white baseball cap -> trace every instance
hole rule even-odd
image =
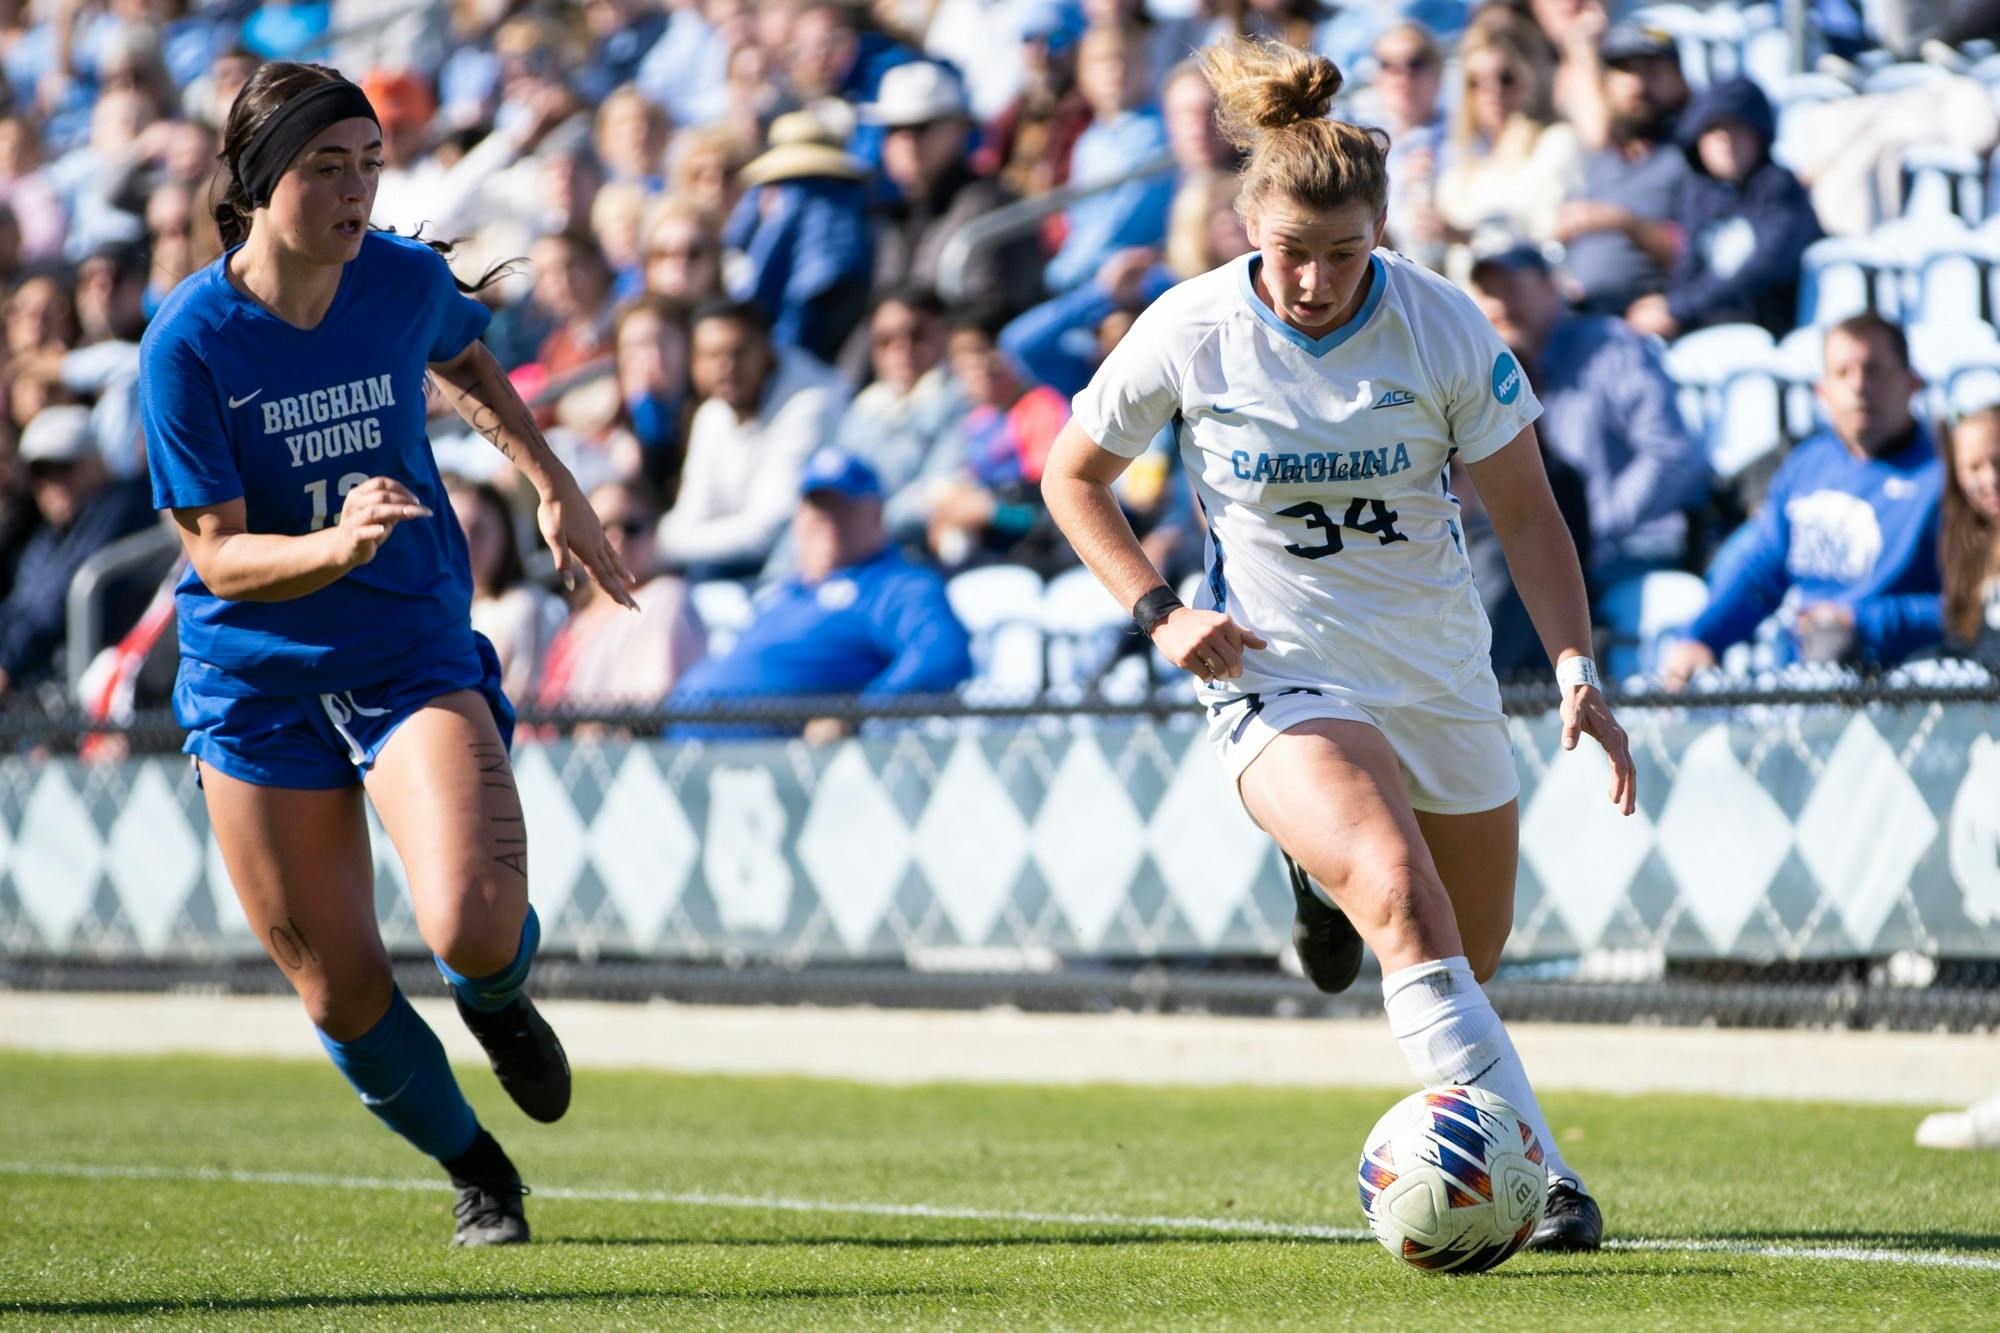
[[[875,101],[859,108],[863,123],[892,127],[915,126],[949,118],[971,118],[965,91],[952,71],[935,62],[915,61],[893,67],[883,75]]]
[[[28,422],[20,438],[18,454],[23,463],[50,462],[73,464],[98,452],[89,408],[77,405],[46,406]]]

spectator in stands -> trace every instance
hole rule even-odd
[[[748,303],[717,301],[697,311],[691,326],[690,371],[698,406],[691,421],[678,498],[659,526],[658,552],[663,559],[685,566],[690,579],[754,576],[763,565],[796,505],[798,469],[812,450],[832,439],[848,396],[844,383],[829,369],[798,349],[774,347],[763,312]]]
[[[442,187],[447,171],[427,150],[437,102],[425,80],[409,71],[377,70],[360,82],[376,113],[382,133],[382,162],[371,219],[377,226],[392,227],[406,235],[426,220],[433,200]]]
[[[628,85],[610,94],[599,106],[595,124],[595,147],[598,160],[604,165],[609,182],[635,182],[649,193],[658,194],[665,188],[665,153],[673,129],[665,112]]]
[[[1082,390],[1115,339],[1106,340],[1104,325],[1115,317],[1136,315],[1182,277],[1196,276],[1161,263],[1161,252],[1151,247],[1133,247],[1112,252],[1100,267],[1094,280],[1037,306],[1003,327],[998,342],[1009,363],[1034,382],[1070,398]],[[1182,235],[1176,247],[1183,262],[1212,258],[1213,250]],[[1191,205],[1187,226],[1193,226]]]
[[[46,176],[69,216],[63,251],[66,258],[77,262],[105,241],[137,240],[144,230],[142,220],[122,205],[128,181],[139,165],[136,148],[140,132],[162,110],[145,95],[129,88],[104,92],[91,109],[89,140],[50,164]]]
[[[1055,529],[1041,501],[1039,485],[1048,451],[1071,413],[1068,398],[1044,385],[1028,385],[997,342],[1004,321],[998,311],[972,311],[959,314],[949,325],[947,351],[952,372],[970,407],[957,427],[959,466],[932,497],[928,539],[933,553],[947,568],[1000,561],[1033,566],[1045,574],[1074,562],[1073,552]]]
[[[1086,186],[1112,180],[1168,151],[1165,127],[1155,102],[1143,31],[1130,23],[1095,26],[1082,37],[1078,47],[1077,86],[1092,111],[1092,122],[1075,144],[1068,175],[1070,185]],[[1175,184],[1172,172],[1160,172],[1078,200],[1064,214],[1069,235],[1044,272],[1049,291],[1062,293],[1089,279],[1113,250],[1138,245],[1156,245],[1163,239]]]
[[[646,293],[692,309],[722,295],[720,226],[713,215],[687,195],[675,194],[662,200],[651,216],[643,253],[643,280]]]
[[[171,180],[155,187],[148,197],[144,214],[149,255],[146,290],[142,299],[142,312],[149,319],[177,283],[206,264],[220,252],[221,245],[212,216],[200,211],[194,188]]]
[[[941,478],[956,475],[960,462],[958,426],[968,406],[945,364],[945,307],[933,292],[914,287],[891,290],[878,299],[868,326],[873,381],[857,395],[842,418],[836,437],[837,447],[871,466],[885,490],[885,519],[891,536],[899,542],[922,542],[929,516],[931,492]]]
[[[1566,247],[1564,271],[1577,290],[1577,305],[1595,313],[1622,316],[1639,298],[1662,291],[1680,246],[1679,217],[1691,168],[1675,137],[1676,122],[1686,109],[1689,93],[1679,65],[1676,42],[1665,31],[1622,22],[1608,30],[1601,46],[1607,139],[1584,159],[1582,191],[1559,210],[1554,237]]]
[[[26,464],[20,459],[16,434],[9,423],[0,423],[0,603],[11,595],[21,554],[42,523],[41,516],[32,496]]]
[[[546,651],[568,612],[562,601],[527,579],[512,512],[494,484],[446,477],[446,492],[465,537],[471,575],[473,628],[492,643],[500,665],[503,689],[511,700],[533,699]]]
[[[622,305],[614,317],[612,334],[623,423],[641,452],[635,474],[643,475],[665,494],[678,479],[688,404],[688,335],[681,308],[662,297],[646,294]]]
[[[22,434],[19,453],[42,524],[22,549],[8,596],[0,605],[0,704],[20,698],[25,688],[60,668],[66,621],[66,597],[70,583],[85,561],[110,544],[149,526],[155,519],[145,480],[112,481],[98,459],[88,410],[80,406],[61,405],[44,408]]]
[[[892,69],[919,56],[878,28],[865,6],[845,0],[811,0],[797,10],[783,54],[790,90],[801,105],[809,105],[817,99],[832,98],[857,106],[877,102],[884,79]],[[857,122],[845,147],[871,169],[881,162],[882,132],[879,126]]]
[[[113,477],[133,477],[145,471],[145,456],[138,397],[139,341],[146,324],[144,301],[148,264],[145,248],[135,243],[112,243],[78,265],[75,303],[80,329],[77,347],[58,356],[51,356],[42,371],[60,380],[70,392],[89,399],[93,404],[94,437],[100,458]]]
[[[634,80],[639,90],[649,100],[665,108],[675,124],[706,127],[722,117],[726,103],[726,77],[730,52],[749,39],[751,26],[748,0],[667,0],[667,23],[660,37],[642,59]]]
[[[67,221],[64,206],[44,169],[41,139],[31,121],[19,115],[0,117],[0,200],[10,208],[19,224],[21,259],[33,264],[60,256]]]
[[[1588,540],[1578,543],[1580,560],[1598,597],[1620,583],[1658,569],[1679,567],[1688,555],[1685,511],[1706,497],[1710,474],[1703,453],[1681,418],[1673,385],[1654,346],[1616,318],[1566,312],[1563,296],[1540,248],[1516,238],[1497,238],[1489,250],[1476,245],[1472,282],[1477,303],[1519,360],[1545,410],[1536,430],[1547,449],[1582,476],[1588,495]]]
[[[580,710],[656,707],[706,652],[706,636],[680,578],[660,572],[652,535],[658,518],[658,506],[643,483],[620,481],[595,488],[588,498],[615,553],[642,584],[633,595],[639,607],[636,614],[617,604],[591,580],[578,589],[580,600],[549,643],[535,697],[540,708]]]
[[[1782,611],[1781,656],[1890,666],[1942,638],[1938,534],[1943,468],[1935,448],[1910,411],[1910,398],[1919,388],[1902,329],[1870,313],[1833,325],[1824,338],[1824,371],[1816,392],[1833,426],[1796,446],[1779,468],[1762,507],[1712,561],[1709,604],[1682,640],[1666,650],[1660,671],[1668,688],[1679,689],[1696,673],[1711,668],[1725,649],[1748,638],[1766,616]]]
[[[1684,191],[1680,223],[1683,245],[1664,294],[1641,297],[1626,315],[1635,328],[1670,339],[1692,329],[1720,323],[1756,322],[1779,336],[1791,329],[1795,316],[1800,256],[1821,233],[1808,196],[1792,173],[1769,156],[1776,120],[1769,100],[1751,79],[1737,78],[1710,86],[1691,106],[1680,122],[1679,139],[1694,171]]]
[[[910,563],[891,545],[883,521],[883,487],[869,465],[831,446],[814,452],[801,473],[792,532],[797,571],[759,601],[755,615],[728,653],[690,670],[672,699],[674,706],[692,707],[719,700],[850,695],[878,703],[902,694],[931,694],[952,690],[972,674],[968,635],[950,607],[940,576]],[[819,718],[805,729],[808,739],[830,739],[845,728]],[[754,734],[756,728],[728,728],[735,734]]]
[[[1449,137],[1440,101],[1445,56],[1433,32],[1421,23],[1406,20],[1389,28],[1374,41],[1372,52],[1377,72],[1371,87],[1390,146],[1386,164],[1388,179],[1388,232],[1394,244],[1406,255],[1433,268],[1442,269],[1444,250],[1438,238],[1420,242],[1414,211],[1429,205],[1448,157]]]
[[[869,169],[830,141],[828,128],[811,112],[795,112],[779,118],[771,128],[770,148],[744,168],[742,179],[748,188],[724,230],[724,245],[745,255],[745,276],[733,294],[771,311],[773,340],[781,346],[796,347],[831,365],[867,310],[874,260],[865,184]]]
[[[1462,83],[1453,126],[1450,158],[1438,180],[1431,209],[1412,208],[1412,235],[1420,244],[1446,243],[1453,247],[1448,265],[1461,278],[1470,255],[1464,248],[1477,228],[1492,225],[1543,243],[1553,238],[1557,212],[1563,199],[1572,194],[1581,176],[1581,146],[1572,128],[1554,119],[1549,96],[1550,68],[1517,25],[1474,24],[1460,49]]]
[[[1946,433],[1941,549],[1944,626],[1950,645],[2000,674],[2000,406],[1989,406],[1962,417]]]
[[[536,360],[552,380],[558,380],[587,365],[610,355],[609,335],[610,297],[613,275],[595,239],[586,231],[570,231],[542,237],[531,250],[531,262],[535,275],[534,302],[553,324],[550,331],[537,348]]]
[[[922,60],[898,66],[883,76],[879,101],[862,109],[863,117],[883,128],[882,170],[895,192],[876,234],[873,282],[878,290],[910,285],[936,288],[939,257],[949,239],[966,224],[1014,201],[1012,194],[996,182],[976,175],[967,163],[974,129],[965,94],[955,74],[942,65]],[[964,269],[961,301],[1002,306],[1017,312],[1039,299],[1041,254],[1032,234],[988,248]],[[867,360],[863,354],[851,360],[857,367]]]
[[[1021,77],[1014,96],[991,123],[975,165],[1021,197],[1041,194],[1066,182],[1076,143],[1092,122],[1091,106],[1076,86],[1076,43],[1084,28],[1079,10],[1064,0],[1029,0],[1020,11]],[[977,88],[980,64],[968,64]],[[1053,225],[1060,243],[1060,220]]]
[[[4,305],[5,347],[8,361],[17,363],[38,353],[66,351],[76,343],[77,327],[73,291],[65,276],[57,270],[47,268],[25,272],[17,279]]]
[[[630,84],[637,76],[644,58],[664,33],[668,20],[656,0],[591,0],[581,8],[592,39],[592,52],[575,76],[575,85],[587,101],[605,106],[616,90]]]
[[[742,194],[741,170],[754,157],[748,142],[727,127],[684,129],[676,133],[668,149],[668,186],[671,198],[680,197],[716,220],[730,216]]]

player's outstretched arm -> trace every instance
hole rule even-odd
[[[606,539],[598,520],[565,465],[557,458],[503,370],[482,341],[474,340],[456,359],[430,365],[448,401],[472,429],[491,443],[533,483],[539,496],[538,524],[566,587],[573,588],[578,562],[608,595],[629,609],[638,609],[631,592],[638,584]]]
[[[1614,718],[1592,671],[1586,680],[1564,664],[1574,660],[1579,668],[1589,657],[1591,643],[1588,599],[1575,547],[1550,490],[1533,426],[1526,427],[1509,444],[1467,467],[1504,552],[1516,588],[1563,683],[1563,748],[1573,749],[1581,732],[1593,735],[1603,747],[1611,763],[1610,799],[1628,816],[1636,809],[1636,776],[1626,735]]]
[[[1052,517],[1087,566],[1121,605],[1131,609],[1147,594],[1166,588],[1166,581],[1144,551],[1110,489],[1131,460],[1101,448],[1073,419],[1058,436],[1046,464],[1041,490]],[[1177,606],[1152,627],[1151,640],[1172,663],[1206,680],[1241,676],[1243,651],[1267,647],[1266,642],[1220,613]]]
[[[240,498],[209,506],[173,509],[176,530],[202,583],[218,598],[243,601],[282,601],[304,596],[324,587],[371,559],[399,522],[433,515],[405,486],[391,478],[373,476],[348,490],[335,523],[303,535],[246,532],[246,505]]]

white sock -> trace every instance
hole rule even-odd
[[[1501,1096],[1516,1108],[1539,1138],[1549,1179],[1565,1179],[1582,1189],[1581,1177],[1564,1161],[1509,1036],[1462,955],[1416,964],[1383,976],[1385,1007],[1391,1030],[1417,1078],[1428,1088],[1454,1085],[1479,1087]]]

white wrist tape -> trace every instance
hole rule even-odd
[[[1602,690],[1602,681],[1593,659],[1582,656],[1573,656],[1564,659],[1557,664],[1556,675],[1558,685],[1565,694],[1578,686],[1588,686]]]

